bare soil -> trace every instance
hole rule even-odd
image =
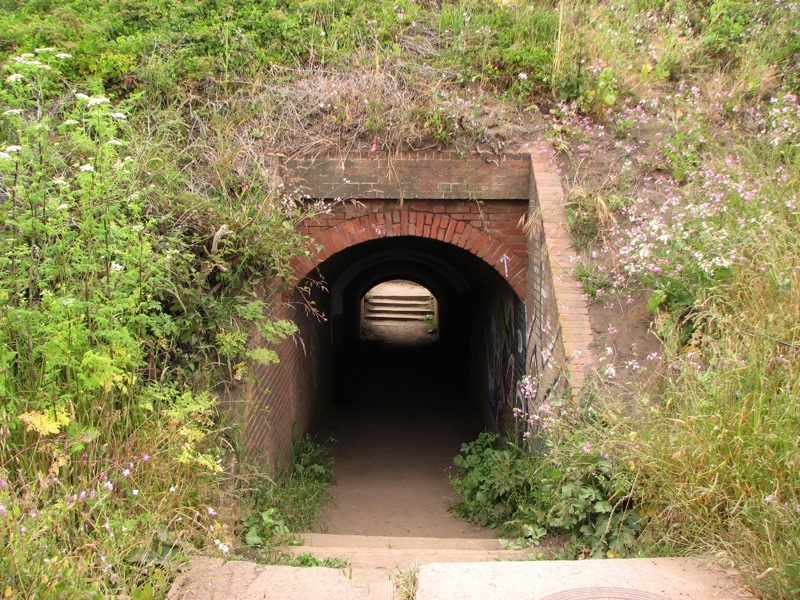
[[[594,352],[596,359],[596,380],[603,393],[599,396],[607,402],[614,402],[632,414],[636,404],[631,401],[648,390],[656,389],[659,377],[663,374],[662,345],[656,334],[653,316],[646,307],[650,292],[640,292],[630,296],[616,295],[590,303],[589,314],[594,336]]]
[[[368,340],[351,364],[351,388],[340,392],[324,419],[321,434],[335,439],[336,481],[330,502],[324,507],[318,532],[326,533],[451,538],[491,538],[493,531],[475,526],[456,518],[449,510],[454,500],[448,476],[461,444],[473,440],[483,428],[477,412],[468,405],[458,382],[461,378],[449,367],[439,345],[420,322],[382,322],[370,325]]]

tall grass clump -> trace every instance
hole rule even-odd
[[[460,0],[452,3],[443,3],[439,19],[439,32],[446,45],[442,57],[459,71],[460,83],[477,82],[489,84],[499,89],[522,95],[543,91],[550,80],[554,49],[558,32],[559,16],[554,3],[548,2],[535,3],[519,2],[496,3],[483,0]]]
[[[712,121],[710,104],[699,87],[679,86],[680,105],[669,108],[683,117],[669,116],[674,132],[665,137],[664,154],[673,176],[668,191],[653,204],[636,197],[623,211],[625,222],[611,236],[615,253],[615,285],[639,285],[650,291],[649,308],[656,313],[655,328],[664,341],[664,362],[659,383],[632,412],[641,416],[625,426],[628,435],[616,436],[615,453],[639,471],[633,501],[643,518],[642,551],[661,553],[713,553],[728,557],[756,592],[766,598],[793,598],[800,589],[797,566],[800,519],[797,430],[800,413],[799,385],[800,331],[798,193],[796,132],[800,123],[796,95],[779,91],[766,102],[753,102],[739,128]]]
[[[794,135],[800,121],[795,95],[782,93],[751,112],[758,118],[758,133],[731,152],[707,140],[700,164],[686,168],[685,183],[660,206],[647,210],[636,204],[627,212],[631,220],[619,248],[619,269],[651,289],[649,308],[657,313],[655,325],[665,344],[665,366],[658,396],[639,407],[644,416],[628,425],[633,444],[620,446],[619,452],[640,471],[635,500],[646,520],[641,544],[649,553],[716,553],[728,557],[755,591],[765,598],[794,598],[800,591],[800,492],[798,430],[800,415],[800,280],[797,194],[800,186],[796,173],[798,152]]]
[[[724,0],[702,3],[639,2],[575,3],[563,8],[563,20],[575,25],[561,32],[551,93],[563,102],[557,115],[561,132],[608,142],[599,125],[636,123],[631,146],[624,141],[626,169],[603,165],[601,176],[619,182],[613,192],[626,200],[603,237],[595,237],[583,261],[601,257],[594,271],[609,274],[604,289],[621,291],[620,306],[636,291],[646,293],[663,349],[652,355],[660,363],[655,383],[623,409],[636,418],[625,418],[598,406],[614,435],[600,434],[608,453],[633,470],[635,482],[630,501],[642,518],[638,552],[658,554],[713,554],[736,568],[759,598],[793,598],[800,595],[800,495],[798,425],[800,414],[800,335],[798,182],[798,16],[797,3]],[[574,173],[592,162],[584,143],[573,156],[568,139],[563,148]],[[605,107],[596,102],[603,72],[619,95]],[[595,224],[590,207],[573,204],[573,222]],[[613,401],[629,393],[608,388]],[[583,280],[594,270],[580,266]],[[628,162],[630,150],[642,162]]]
[[[751,241],[752,261],[757,256],[763,267],[738,269],[727,282],[707,294],[695,319],[703,322],[704,332],[675,355],[662,399],[634,429],[640,436],[629,457],[640,465],[642,475],[637,495],[650,512],[643,543],[661,553],[693,551],[728,553],[751,586],[765,597],[792,598],[800,593],[800,449],[797,433],[800,429],[800,325],[796,308],[800,303],[797,257],[800,246],[796,235],[785,223],[783,227],[769,227],[769,245],[758,236]]]

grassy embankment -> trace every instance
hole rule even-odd
[[[152,1],[3,2],[0,11],[3,75],[0,84],[0,201],[3,205],[0,364],[1,583],[10,596],[146,595],[163,592],[178,557],[199,550],[225,552],[239,538],[254,545],[284,531],[270,501],[243,521],[221,499],[220,459],[241,451],[235,434],[216,411],[217,392],[247,377],[246,359],[275,360],[268,352],[248,357],[246,343],[254,327],[276,342],[292,328],[269,320],[250,292],[257,281],[282,279],[291,254],[304,250],[291,225],[308,209],[276,192],[264,151],[431,143],[499,149],[532,118],[547,122],[570,183],[581,178],[580,148],[605,131],[647,150],[647,160],[614,160],[608,176],[573,189],[572,224],[586,246],[583,279],[610,295],[650,289],[664,346],[659,384],[649,391],[635,422],[614,411],[549,405],[522,417],[551,423],[531,430],[549,451],[532,460],[506,448],[511,465],[548,476],[530,489],[496,486],[493,501],[522,542],[549,530],[573,532],[576,553],[713,552],[729,557],[763,597],[792,598],[800,591],[798,401],[798,132],[800,128],[797,3],[720,0],[703,4],[650,1],[592,3],[444,2],[442,7],[412,2],[341,2],[165,3]],[[474,484],[492,487],[490,467]]]

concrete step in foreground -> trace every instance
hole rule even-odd
[[[377,600],[369,595],[368,589],[356,582],[343,571],[324,568],[306,568],[266,565],[243,561],[227,561],[206,557],[195,557],[189,563],[188,570],[176,579],[167,595],[167,600],[319,600],[323,599],[360,600]]]
[[[260,565],[243,561],[223,563],[220,559],[200,558],[193,559],[188,573],[177,579],[168,596],[169,600],[289,600],[339,599],[348,600],[393,600],[395,596],[395,578],[403,571],[434,563],[477,563],[485,561],[526,560],[530,551],[503,550],[497,540],[344,535],[328,534],[304,534],[303,539],[304,545],[287,548],[295,556],[308,551],[319,559],[338,557],[347,558],[349,565],[346,569],[304,568]]]
[[[373,536],[326,534],[303,534],[304,545],[290,548],[291,553],[296,556],[303,552],[310,552],[320,559],[335,557],[346,557],[352,569],[381,569],[392,572],[409,568],[412,564],[417,566],[437,562],[473,562],[519,560],[527,560],[531,554],[541,550],[503,550],[497,539],[475,539]]]
[[[347,557],[351,566],[343,569],[285,567],[198,557],[192,560],[189,571],[178,578],[167,596],[168,600],[393,600],[395,596],[395,579],[404,571],[418,568],[417,600],[753,600],[752,596],[729,574],[713,568],[699,559],[674,558],[567,561],[529,561],[527,552],[502,550],[496,540],[409,538],[306,534],[303,546],[289,549],[295,556],[306,550],[318,558]]]
[[[416,600],[684,600],[756,600],[731,575],[710,567],[708,563],[699,559],[683,558],[668,558],[646,559],[634,559],[516,562],[465,564],[434,564],[422,566],[419,571]]]
[[[497,539],[477,539],[374,536],[330,534],[303,534],[304,545],[289,549],[296,556],[303,552],[310,552],[319,559],[338,557],[346,558],[350,565],[348,571],[355,582],[367,590],[372,600],[392,600],[394,596],[394,579],[403,571],[434,563],[474,563],[487,561],[526,560],[531,551],[503,550]]]

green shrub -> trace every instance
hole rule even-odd
[[[334,477],[333,462],[330,446],[317,443],[312,437],[305,435],[298,438],[293,445],[292,458],[288,466],[273,476],[263,476],[261,483],[247,496],[248,511],[242,520],[240,538],[249,548],[262,548],[268,555],[273,546],[293,541],[297,534],[310,531],[316,525],[320,508],[327,498],[329,489]],[[296,566],[328,566],[321,564],[299,564]]]
[[[601,436],[588,412],[577,420],[564,402],[547,402],[532,417],[519,410],[515,414],[527,428],[523,443],[500,439],[496,434],[484,433],[475,441],[462,446],[462,453],[453,460],[459,471],[451,480],[454,490],[461,500],[453,507],[456,514],[479,525],[499,528],[501,535],[514,538],[519,545],[535,544],[546,534],[567,534],[572,538],[576,552],[582,556],[601,557],[626,556],[632,551],[640,528],[638,515],[633,509],[631,475],[597,443]]]

